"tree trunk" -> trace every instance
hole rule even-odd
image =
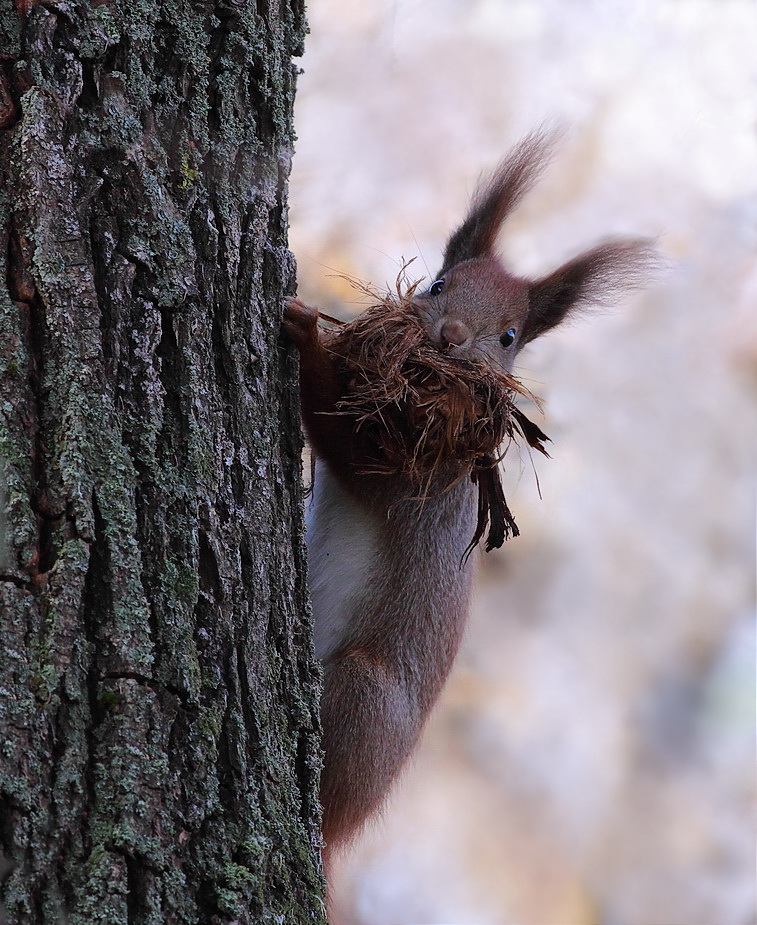
[[[305,26],[301,0],[157,0],[16,0],[0,0],[0,250],[6,285],[0,284],[0,569],[0,878],[0,919],[16,924],[324,922],[319,852],[317,675],[307,622],[300,498],[300,444],[292,352],[277,343],[283,295],[293,285],[294,263],[286,248],[286,185],[292,148],[293,54],[299,53]]]

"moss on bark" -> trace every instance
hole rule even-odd
[[[0,557],[0,824],[2,916],[15,923],[323,922],[319,857],[317,670],[312,659],[304,574],[294,359],[277,341],[283,294],[293,286],[293,261],[286,247],[286,186],[292,149],[292,101],[304,23],[301,4],[231,0],[205,3],[55,0],[20,11],[0,0],[1,72],[15,107],[0,142],[0,427],[3,552]]]

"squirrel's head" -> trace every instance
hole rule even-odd
[[[412,298],[433,342],[441,349],[462,357],[481,356],[510,372],[516,355],[525,344],[560,324],[583,305],[608,302],[617,291],[637,283],[654,254],[645,240],[609,240],[581,254],[542,279],[532,280],[516,277],[507,270],[495,251],[496,239],[505,220],[548,163],[551,145],[547,136],[536,132],[522,141],[476,191],[466,218],[447,242],[442,268],[426,291]]]

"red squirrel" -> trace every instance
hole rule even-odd
[[[433,481],[419,498],[417,483],[401,475],[362,472],[360,461],[371,454],[352,418],[335,412],[346,389],[318,326],[319,311],[292,297],[287,303],[283,328],[299,349],[302,416],[316,461],[313,493],[306,523],[316,654],[325,667],[321,709],[325,758],[321,787],[326,855],[349,842],[381,805],[413,749],[452,666],[466,625],[474,563],[465,554],[476,528],[477,497],[470,466],[452,461],[435,471]],[[506,217],[533,183],[548,158],[549,143],[539,132],[522,141],[475,193],[468,214],[447,242],[441,268],[426,290],[412,295],[412,308],[422,320],[431,342],[441,351],[464,358],[475,355],[509,372],[521,348],[562,322],[581,305],[604,300],[608,292],[631,283],[650,252],[642,240],[607,241],[573,259],[542,279],[528,280],[509,273],[495,251],[496,237]]]

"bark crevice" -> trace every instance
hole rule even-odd
[[[0,690],[0,733],[0,851],[8,864],[0,888],[0,909],[18,925],[118,925],[132,923],[322,922],[318,794],[318,675],[309,642],[296,446],[299,439],[294,370],[277,338],[281,305],[294,271],[286,246],[286,175],[292,147],[293,55],[301,45],[304,22],[285,5],[183,5],[180,0],[36,3],[20,18],[8,0],[0,0],[0,33],[8,50],[0,69],[0,342],[0,455],[4,540],[0,558]]]

